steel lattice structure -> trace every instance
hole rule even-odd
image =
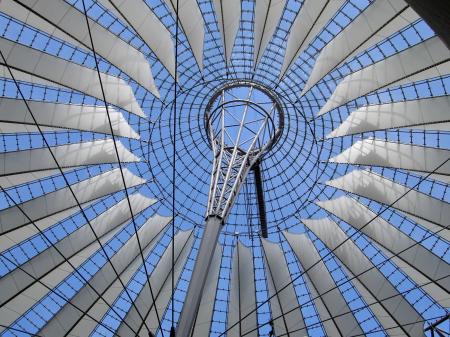
[[[172,327],[178,336],[427,336],[450,333],[447,316],[450,302],[450,195],[450,68],[449,7],[444,1],[434,0],[424,5],[413,0],[1,0],[0,5],[0,336],[169,336]],[[202,262],[201,240],[211,244],[201,289],[191,291],[202,273],[194,272],[196,261]],[[188,332],[181,313],[192,308],[188,294],[197,301]],[[216,227],[208,226],[208,219],[214,219]]]

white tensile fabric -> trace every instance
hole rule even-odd
[[[103,97],[98,74],[96,69],[91,69],[24,45],[18,44],[4,38],[0,38],[0,47],[6,59],[7,65],[12,69],[14,78],[18,81],[24,77],[16,75],[16,70],[26,74],[33,74],[32,77],[44,80],[45,81],[40,83],[52,83],[85,93],[98,99],[103,101]],[[100,76],[105,94],[106,102],[117,106],[123,109],[144,118],[146,117],[136,99],[130,86],[123,80],[117,77],[100,72]],[[3,76],[10,77],[7,70],[3,69],[1,73]],[[3,62],[0,63],[4,66]]]
[[[376,139],[363,139],[365,140],[355,142],[351,147],[329,160],[330,162],[370,166],[376,166],[394,168],[427,173],[431,173],[430,177],[449,182],[450,168],[450,150],[442,149],[393,142]]]
[[[368,106],[362,107],[354,111],[334,130],[326,138],[332,138],[372,131],[382,130],[394,128],[407,128],[450,131],[450,117],[448,113],[450,110],[450,96],[439,96],[421,99]]]
[[[351,311],[348,305],[319,254],[312,241],[304,234],[295,235],[284,231],[284,235],[301,264],[315,291],[327,309],[328,316],[333,317],[332,322],[336,327],[338,334],[335,336],[347,336],[363,334],[358,322]],[[321,317],[322,321],[327,318]]]
[[[178,14],[179,22],[186,36],[197,64],[201,71],[203,68],[203,63],[204,31],[204,23],[202,14],[196,0],[164,0],[171,10],[173,15]],[[177,5],[179,2],[179,8],[177,12]]]
[[[416,45],[391,56],[353,73],[345,77],[338,85],[331,96],[317,114],[320,116],[332,110],[357,98],[384,87],[408,83],[437,76],[446,74],[449,57],[448,49],[439,37],[433,37]]]
[[[115,150],[114,141],[110,139],[62,145],[48,148],[46,147],[20,151],[6,152],[0,154],[0,175],[5,176],[43,170],[53,170],[58,169],[57,163],[62,168],[99,164],[123,162],[134,162],[139,161],[139,158],[127,150],[120,142],[116,142],[117,154]]]
[[[231,328],[226,334],[231,337],[238,337],[244,335],[251,337],[256,337],[258,334],[257,330],[252,331],[257,325],[256,304],[256,296],[254,278],[254,271],[253,258],[251,250],[239,241],[234,249],[233,256],[231,282],[229,306],[228,307],[228,328]]]
[[[268,286],[273,323],[275,335],[289,334],[291,336],[304,336],[306,332],[305,325],[294,288],[292,284],[288,284],[291,280],[291,278],[281,246],[264,239],[262,239],[262,244],[264,252],[266,276]]]
[[[30,309],[46,295],[50,294],[58,285],[62,281],[73,272],[73,268],[78,268],[91,256],[100,248],[98,243],[94,242],[82,250],[70,259],[71,263],[65,262],[55,268],[25,289],[18,293],[0,308],[0,313],[5,324],[7,323],[11,324],[19,318]],[[118,233],[121,228],[120,225],[100,239],[100,243],[103,245]],[[4,328],[0,327],[1,332]]]
[[[2,240],[0,244],[0,251],[4,251],[12,247],[21,242],[30,238],[39,232],[39,230],[44,231],[44,230],[69,217],[80,211],[80,207],[76,206],[63,211],[34,222],[36,226],[24,226],[3,235]],[[82,207],[88,207],[96,201],[91,201],[86,203],[81,204]],[[36,227],[40,229],[36,229]]]
[[[172,249],[168,247],[150,276],[150,282],[156,303],[156,308],[160,316],[164,312],[171,298],[171,283],[172,267],[171,263],[172,257]],[[180,232],[175,236],[174,243],[175,255],[174,278],[176,282],[179,278],[188,257],[194,241],[191,229],[190,231]],[[154,332],[158,329],[158,322],[155,309],[155,303],[151,303],[151,295],[148,283],[146,283],[135,300],[135,304],[139,311],[145,315],[147,325]],[[148,336],[147,332],[143,327],[143,323],[139,317],[135,307],[131,307],[124,319],[140,336]],[[116,333],[121,336],[136,335],[128,326],[122,323]]]
[[[169,31],[143,0],[99,0],[104,6],[137,32],[138,36],[144,41],[155,54],[160,62],[164,65],[173,78],[175,75],[175,46]]]
[[[347,240],[348,237],[335,222],[327,218],[315,220],[301,220],[337,257],[367,289],[373,297],[380,301],[380,305],[388,312],[399,327],[406,335],[416,337],[425,335],[423,331],[423,325],[421,322],[421,317],[411,305],[386,278],[377,268],[370,268],[374,265],[351,240]]]
[[[230,64],[231,57],[234,44],[236,36],[239,26],[241,14],[241,0],[214,0],[214,6],[219,28],[221,32],[225,55],[225,61],[227,65]]]
[[[291,66],[300,55],[309,45],[320,31],[331,19],[335,15],[337,10],[345,3],[345,0],[305,0],[300,10],[300,11],[292,25],[287,42],[286,51],[283,64],[281,69],[280,76],[282,78]]]
[[[352,272],[345,267],[345,265],[341,265],[341,267],[354,286],[361,296],[364,301],[370,308],[370,309],[382,327],[385,329],[387,336],[393,337],[404,336],[410,336],[402,330],[398,325],[396,321],[385,308],[383,305],[378,302],[378,301],[365,286],[365,285],[358,280]]]
[[[20,0],[15,3],[10,0],[0,3],[0,9],[15,18],[19,18],[24,22],[53,36],[57,32],[57,36],[70,43],[76,42],[75,46],[80,46],[92,51],[92,45],[86,21],[85,15],[67,2],[60,0]],[[151,72],[150,65],[143,54],[114,34],[100,25],[95,21],[89,18],[89,26],[96,53],[112,64],[123,71],[139,84],[159,98],[159,94],[154,82],[153,76]],[[17,5],[19,2],[23,7]]]
[[[223,250],[221,246],[217,245],[214,253],[209,272],[202,295],[202,298],[193,329],[192,336],[197,337],[208,336],[212,323],[214,306],[216,295],[217,288],[219,280],[219,275],[222,256]]]
[[[328,43],[321,51],[315,62],[314,67],[302,92],[302,95],[313,86],[330,71],[341,64],[345,61],[393,34],[420,18],[403,0],[376,0],[369,6]]]
[[[426,220],[423,226],[433,232],[440,230],[438,234],[447,240],[450,240],[450,229],[446,228],[450,217],[450,204],[446,202],[432,197],[426,194],[397,183],[391,180],[369,171],[354,170],[350,173],[342,177],[326,182],[327,185],[359,195],[386,205],[390,205],[390,207],[412,215],[418,218]],[[429,229],[427,223],[434,224]]]
[[[96,242],[96,236],[100,239],[121,225],[128,221],[131,217],[128,203],[125,199],[90,221],[90,227],[87,223],[65,237],[53,246],[46,249],[26,262],[21,269],[17,268],[0,279],[0,283],[3,289],[7,290],[0,295],[1,303],[5,303],[10,298],[35,282],[33,277],[37,278],[41,277],[64,262],[64,257],[67,259],[71,258],[83,249]],[[155,200],[149,199],[139,194],[134,194],[130,196],[130,202],[133,208],[133,213],[139,213],[153,204]],[[91,228],[91,227],[95,229],[95,236]],[[157,217],[152,221],[158,220],[162,220]],[[59,254],[58,251],[64,255]]]
[[[11,174],[13,175],[0,176],[0,186],[5,189],[15,186],[23,184],[29,183],[36,180],[46,178],[55,175],[60,175],[62,170],[63,173],[75,169],[73,168],[62,168],[61,170],[57,169],[53,169],[41,171],[35,171],[23,173]]]
[[[42,129],[56,131],[59,129],[67,129],[93,132],[107,134],[114,133],[115,136],[137,139],[141,137],[135,132],[125,119],[122,114],[110,106],[107,111],[105,106],[66,104],[27,100],[26,105],[22,99],[4,98],[0,98],[0,127],[0,131],[5,133],[24,132],[38,132],[34,119]],[[32,111],[30,115],[28,108]],[[111,127],[109,123],[109,118],[111,121]]]
[[[449,291],[444,289],[431,280],[425,275],[401,259],[394,255],[389,251],[378,244],[374,243],[383,253],[386,257],[391,259],[391,261],[418,286],[419,286],[428,294],[440,305],[443,307],[448,307],[450,304],[450,300]],[[450,276],[446,277],[450,279]]]
[[[321,207],[340,218],[355,228],[363,233],[389,251],[393,254],[398,254],[398,257],[434,282],[444,290],[450,289],[450,265],[426,248],[419,244],[407,235],[369,209],[355,199],[344,196],[338,197],[340,198],[325,201],[315,202]]]
[[[286,3],[286,0],[261,0],[255,2],[255,12],[254,35],[254,49],[253,62],[254,68],[256,68],[265,50],[277,27]]]
[[[157,218],[150,218],[138,231],[137,236],[135,233],[110,259],[112,264],[106,263],[89,281],[89,286],[85,285],[69,302],[74,304],[80,309],[85,311],[89,310],[92,306],[101,297],[96,293],[104,294],[114,281],[117,280],[116,271],[120,275],[125,272],[128,266],[136,259],[142,261],[137,240],[138,239],[144,252],[156,244],[157,238],[171,219],[167,218],[155,217]],[[85,315],[73,306],[65,304],[63,308],[47,323],[40,333],[46,336],[60,336],[70,332],[75,324],[79,322]],[[114,264],[114,269],[110,265]],[[93,289],[97,290],[94,293]]]
[[[117,168],[84,180],[72,185],[71,188],[77,200],[74,199],[69,187],[65,187],[50,193],[48,193],[17,205],[5,209],[0,212],[0,232],[5,233],[26,225],[30,224],[30,220],[34,222],[71,208],[77,206],[77,202],[82,204],[119,191],[124,188],[119,167]],[[127,188],[143,184],[146,180],[132,174],[128,169],[124,169],[123,172]]]

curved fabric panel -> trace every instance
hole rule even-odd
[[[400,327],[406,335],[414,337],[417,336],[424,336],[422,318],[407,301],[376,267],[369,270],[374,265],[354,243],[350,240],[345,241],[348,237],[335,222],[327,218],[315,220],[301,220],[338,258],[366,288],[374,298],[381,301],[380,304],[391,316],[394,320],[396,325]],[[417,321],[417,324],[410,324]]]
[[[60,175],[61,171],[58,169],[54,169],[52,170],[36,171],[16,174],[4,176],[0,176],[0,186],[6,189],[14,186],[31,182],[35,180],[42,179],[55,175]],[[73,170],[73,168],[62,168],[63,173],[68,171]]]
[[[11,0],[4,0],[0,2],[0,11],[11,17],[23,22],[30,26],[37,28],[37,29],[57,38],[68,42],[74,46],[80,47],[80,43],[76,40],[70,36],[58,29],[56,29],[53,23],[47,21],[43,18],[31,12],[22,6],[19,1]]]
[[[31,223],[28,219],[22,212],[23,211],[32,221],[36,221],[71,208],[77,205],[68,186],[52,192],[38,197],[22,203],[17,206],[13,206],[0,211],[0,228],[2,234]],[[121,175],[119,168],[115,169],[71,185],[72,190],[80,204],[120,191],[124,188]],[[124,178],[126,182],[127,188],[144,184],[145,180],[134,175],[127,169],[123,169]]]
[[[53,269],[29,286],[17,294],[6,303],[0,306],[0,315],[2,318],[2,323],[6,325],[14,322],[30,309],[45,296],[51,293],[51,289],[53,289],[68,276],[74,271],[72,267],[77,268],[81,265],[97,251],[100,247],[98,243],[94,242],[69,259],[71,265],[67,262],[65,262]],[[121,227],[120,225],[99,239],[102,245],[106,243],[115,235],[120,231]],[[5,327],[0,327],[1,332],[4,328]]]
[[[212,321],[217,287],[218,285],[220,268],[223,249],[220,245],[217,245],[214,254],[210,267],[208,275],[202,295],[202,300],[201,300],[194,327],[191,336],[196,337],[209,336]]]
[[[316,291],[319,295],[331,317],[339,316],[331,320],[336,326],[339,332],[337,336],[342,336],[363,335],[364,333],[360,327],[358,322],[351,312],[351,310],[340,291],[313,243],[305,234],[301,234],[297,235],[286,232],[283,233],[301,264]],[[325,316],[320,318],[324,320]],[[346,312],[350,313],[341,315]]]
[[[245,334],[250,337],[258,337],[257,329],[247,334],[247,332],[257,327],[256,302],[256,295],[254,269],[252,250],[239,242],[238,242],[234,250],[233,255],[232,269],[227,322],[227,328],[231,328],[234,324],[239,323],[227,332],[227,336],[232,337],[239,337]]]
[[[117,163],[118,161],[113,139],[104,139],[89,142],[77,143],[46,148],[41,148],[0,153],[0,176],[19,174],[32,171],[51,170],[59,169],[51,154],[52,153],[60,167],[64,168],[98,164]],[[127,150],[120,142],[116,142],[117,150],[120,162],[134,162],[139,161],[139,158]]]
[[[157,265],[151,274],[150,279],[152,290],[156,300],[156,305],[160,317],[171,300],[172,250],[170,244],[164,252]],[[175,237],[175,257],[174,278],[176,283],[182,272],[188,257],[194,241],[192,230],[179,232]],[[151,302],[151,292],[146,282],[135,301],[136,306],[146,319],[147,326],[155,333],[159,327],[155,310],[155,304]],[[143,337],[148,336],[138,315],[135,307],[131,307],[129,311],[123,320],[125,321]],[[135,336],[135,333],[126,325],[122,323],[116,333],[120,336]]]
[[[345,0],[305,0],[301,8],[299,13],[293,23],[290,32],[287,42],[286,51],[280,74],[281,79],[302,52],[308,47],[310,43],[331,19],[345,2]]]
[[[227,65],[230,63],[233,48],[236,36],[239,26],[241,15],[241,0],[214,0],[214,5],[217,21],[222,37],[225,55],[225,61]]]
[[[254,59],[253,57],[254,64],[254,68],[256,68],[266,48],[272,37],[279,22],[287,0],[258,0],[255,4],[254,41]]]
[[[304,87],[302,93],[303,94],[316,84],[323,77],[333,69],[346,60],[400,30],[407,25],[420,18],[410,7],[407,11],[408,5],[402,0],[376,0],[369,6],[329,42],[325,46],[321,51],[315,63],[307,82]]]
[[[3,235],[0,244],[0,253],[12,247],[21,242],[30,238],[34,235],[40,232],[33,226],[24,226],[8,233]],[[34,223],[42,231],[54,225],[60,221],[69,217],[75,214],[80,210],[78,206],[69,209],[65,211],[47,217]],[[83,208],[91,205],[94,201],[82,204]]]
[[[32,74],[22,71],[18,69],[14,69],[10,68],[16,81],[20,81],[42,86],[48,86],[53,88],[66,89],[66,87],[57,83],[49,81],[44,78],[32,75]],[[0,61],[0,77],[10,79],[12,79],[9,69],[4,65]]]
[[[357,142],[340,154],[330,159],[329,162],[373,166],[388,167],[423,172],[433,172],[432,179],[436,174],[436,179],[443,180],[440,176],[450,176],[450,161],[446,162],[450,156],[450,150],[398,143],[374,139],[366,139]]]
[[[0,47],[6,59],[7,65],[13,69],[29,74],[47,81],[79,91],[103,101],[103,97],[99,81],[97,70],[88,68],[24,45],[18,44],[4,38],[0,38]],[[100,74],[107,102],[139,116],[144,118],[146,117],[137,101],[131,88],[126,82],[117,77],[103,73]],[[14,70],[13,72],[14,77],[16,77]],[[21,79],[20,75],[16,80]],[[4,65],[2,61],[0,64]]]
[[[420,225],[428,230],[433,233],[437,233],[435,235],[441,238],[450,242],[450,230],[448,229],[443,230],[441,226],[428,221],[422,218],[420,218],[410,214],[406,214],[400,211],[396,212],[406,217],[416,223]]]
[[[138,245],[138,237],[143,250],[148,248],[148,245],[154,246],[157,242],[156,238],[161,234],[165,227],[171,220],[170,218],[152,217],[138,231],[138,235],[134,234],[122,247],[119,251],[111,257],[111,262],[120,276],[135,259],[142,261]],[[99,294],[103,295],[111,284],[118,278],[110,264],[111,263],[107,263],[95,274],[89,282],[90,287],[85,285],[70,301],[85,312],[89,310],[92,306],[100,297],[91,289],[94,288]],[[63,308],[48,322],[39,333],[45,336],[63,336],[70,332],[75,324],[83,317],[83,314],[72,306],[65,304]]]
[[[27,126],[27,132],[38,132],[38,128],[35,125],[32,115],[40,126],[54,131],[56,129],[71,129],[94,132],[98,133],[111,134],[111,128],[109,124],[108,115],[105,106],[100,106],[69,104],[52,103],[48,102],[27,100],[27,104],[33,114],[28,113],[28,109],[22,99],[8,98],[0,98],[0,131],[5,132],[1,126],[5,124],[9,126],[7,132],[22,132],[23,125]],[[140,138],[139,134],[135,132],[124,118],[122,114],[111,107],[108,110],[114,135],[117,136],[138,139]]]
[[[164,0],[165,2],[172,11],[175,18],[177,10],[177,3],[179,3],[178,16],[180,24],[185,34],[197,63],[201,71],[203,68],[203,58],[204,36],[204,25],[203,16],[196,0]]]
[[[85,316],[75,325],[69,335],[70,336],[88,336],[95,331],[98,325],[107,313],[110,308],[119,297],[124,289],[117,278],[105,291],[101,298],[98,299],[87,312]],[[133,277],[135,273],[142,265],[142,259],[136,257],[131,264],[127,266],[127,267],[120,276],[122,283],[126,285]],[[155,245],[149,244],[143,251],[144,257],[148,256]],[[159,242],[159,237],[155,240]],[[92,316],[96,320],[91,319]]]
[[[429,73],[431,67],[441,64],[449,60],[449,51],[439,37],[433,37],[416,45],[391,56],[366,67],[347,76],[339,83],[332,95],[318,113],[318,117],[332,110],[357,98],[384,87],[402,84],[402,81],[411,82],[431,77]],[[417,76],[423,72],[425,76]]]
[[[419,271],[401,259],[395,256],[389,251],[383,247],[375,243],[375,244],[383,253],[387,258],[390,258],[393,263],[399,268],[414,282],[419,286],[427,293],[440,305],[444,308],[450,307],[450,301],[449,290],[445,290],[440,287],[433,282],[425,275],[424,275]]]
[[[323,301],[317,292],[311,281],[307,275],[302,275],[303,279],[308,290],[310,294],[311,298],[314,298],[314,304],[317,312],[322,322],[321,321],[326,336],[338,336],[336,337],[342,336],[339,330]]]
[[[380,217],[374,218],[378,215],[353,198],[343,196],[336,199],[316,202],[316,204],[335,215],[366,235],[371,239],[394,254],[398,254],[399,257],[418,271],[441,287],[443,290],[450,289],[450,265],[443,260],[415,241],[385,220]]]
[[[24,6],[17,9],[18,13],[10,7],[11,0],[7,0],[5,4],[0,5],[0,10],[3,7],[8,7],[8,14],[16,18],[21,17],[22,21],[52,36],[57,29],[63,33],[56,36],[69,42],[77,41],[79,45],[87,49],[92,50],[92,46],[84,13],[81,12],[67,2],[60,0],[18,0],[16,1]],[[95,21],[89,18],[90,30],[96,53],[128,75],[139,84],[152,93],[157,97],[160,97],[158,91],[155,85],[149,64],[142,53],[102,26]],[[43,25],[41,19],[46,20]],[[49,26],[49,22],[54,26]]]
[[[376,105],[365,106],[353,111],[341,125],[327,136],[327,138],[332,138],[372,131],[394,128],[412,127],[422,129],[424,125],[429,129],[436,127],[440,130],[450,130],[450,116],[448,112],[450,111],[450,96],[435,97],[399,102]],[[438,123],[442,123],[441,127]]]
[[[413,189],[411,191],[409,187],[394,182],[377,174],[367,171],[355,170],[344,176],[333,180],[326,183],[327,185],[356,194],[383,204],[389,205],[393,204],[391,207],[425,220],[441,227],[441,229],[448,226],[448,219],[450,219],[450,204]],[[445,235],[447,240],[450,234],[450,230],[443,230],[437,235]]]
[[[0,134],[17,133],[37,133],[39,132],[38,128],[34,125],[22,124],[14,124],[6,122],[1,122],[0,120]],[[43,133],[44,132],[53,132],[58,131],[54,128],[53,128],[45,126],[39,126]]]
[[[9,289],[0,295],[1,303],[4,303],[9,300],[16,294],[22,291],[36,281],[33,278],[25,273],[24,270],[38,279],[64,262],[64,258],[57,252],[59,251],[68,259],[75,255],[80,251],[91,244],[97,242],[90,226],[87,223],[61,240],[26,262],[21,269],[17,268],[0,279],[0,284],[3,290]],[[99,239],[122,224],[130,220],[131,217],[127,200],[123,200],[118,203],[97,217],[90,221],[90,223]],[[130,196],[130,202],[133,208],[133,214],[137,214],[155,203],[155,200],[146,198],[139,194],[134,194]]]
[[[286,334],[293,336],[303,337],[306,332],[304,321],[293,285],[289,284],[284,290],[280,291],[283,288],[291,281],[291,277],[281,246],[264,239],[261,239],[264,252],[265,261],[266,277],[269,291],[271,311],[273,321],[275,336]],[[279,290],[280,292],[275,295]]]
[[[175,77],[175,47],[170,32],[148,6],[145,1],[139,0],[99,0],[102,4],[120,19],[126,23],[136,31],[139,36],[155,54],[159,60],[173,77]]]
[[[341,267],[344,272],[351,281],[354,286],[365,303],[370,309],[380,324],[385,330],[384,332],[389,336],[395,337],[402,336],[408,336],[397,324],[396,322],[390,314],[377,300],[365,286],[356,278],[354,276],[351,271],[346,268],[345,265],[341,265]]]

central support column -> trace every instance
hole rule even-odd
[[[178,337],[190,337],[198,312],[211,263],[216,247],[221,229],[231,210],[242,186],[250,170],[274,144],[281,134],[283,117],[281,106],[273,95],[266,89],[257,84],[249,82],[238,81],[227,85],[217,91],[208,104],[205,116],[205,124],[213,154],[213,158],[210,187],[206,212],[205,228],[187,292],[176,333]],[[261,216],[266,215],[261,210]]]
[[[208,216],[206,220],[205,228],[197,256],[188,290],[181,314],[177,329],[177,337],[186,337],[190,336],[196,317],[202,296],[202,294],[209,271],[209,269],[214,253],[222,225],[222,220],[219,216]]]

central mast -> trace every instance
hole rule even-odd
[[[205,125],[213,155],[212,171],[204,231],[185,301],[177,329],[177,336],[182,337],[189,337],[196,318],[209,268],[222,226],[226,221],[242,186],[248,174],[252,168],[273,146],[279,138],[283,127],[283,116],[281,106],[270,90],[253,82],[238,81],[228,84],[217,91],[208,104],[205,116]]]

